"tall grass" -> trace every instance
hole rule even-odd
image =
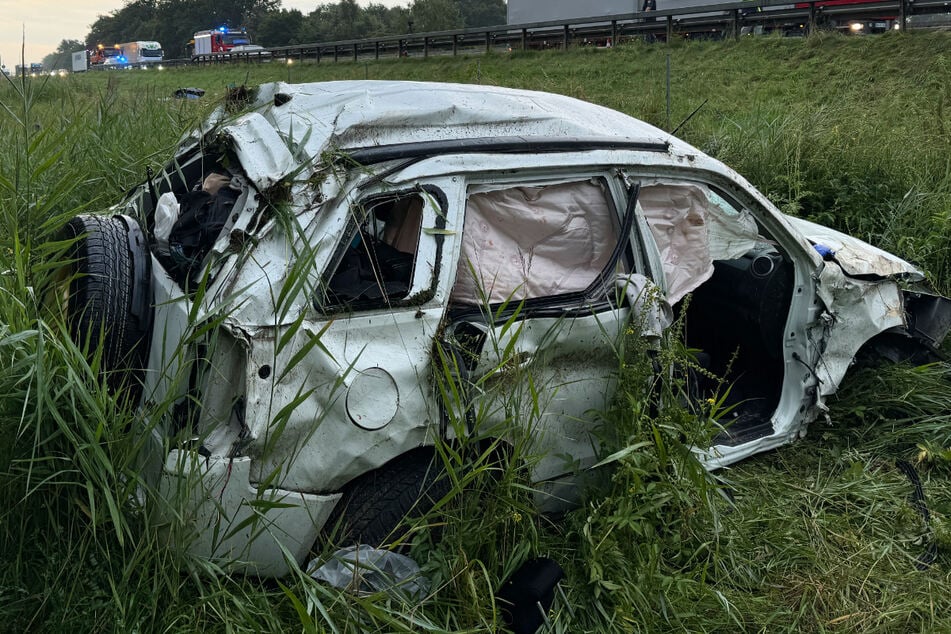
[[[557,632],[708,631],[926,631],[948,629],[951,463],[947,367],[857,372],[833,403],[829,423],[817,423],[800,443],[709,477],[684,448],[711,431],[708,412],[690,412],[655,399],[680,390],[676,382],[647,389],[656,373],[636,339],[624,341],[622,388],[614,405],[602,414],[604,456],[614,455],[582,507],[558,517],[537,515],[520,462],[531,462],[530,442],[515,443],[511,461],[481,444],[440,446],[440,455],[455,483],[436,512],[413,520],[413,553],[432,582],[433,594],[418,606],[384,594],[358,597],[321,585],[301,573],[275,584],[226,574],[170,548],[140,503],[137,452],[146,420],[125,408],[97,379],[96,362],[68,341],[60,316],[42,301],[60,244],[56,232],[72,214],[102,210],[171,156],[178,136],[205,115],[229,84],[330,79],[440,79],[543,89],[586,98],[666,126],[665,60],[671,56],[672,121],[677,123],[704,100],[710,101],[682,130],[683,137],[739,169],[785,211],[836,226],[916,260],[947,293],[949,264],[951,40],[941,33],[875,38],[749,39],[734,43],[679,43],[668,48],[635,43],[609,51],[531,52],[475,58],[390,60],[370,64],[272,65],[158,73],[103,73],[0,85],[0,454],[0,631],[146,631],[485,632],[501,628],[494,595],[503,579],[531,555],[550,555],[565,566],[568,603],[557,603],[551,619]],[[911,485],[895,466],[897,459],[918,464],[932,517],[928,526],[910,502]],[[192,85],[209,89],[209,97],[197,103],[169,99],[174,88]],[[667,366],[689,363],[673,342],[660,360]],[[937,560],[923,571],[916,564],[929,543],[936,544]]]

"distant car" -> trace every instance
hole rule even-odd
[[[342,541],[382,544],[413,505],[427,509],[441,490],[434,444],[468,435],[506,444],[511,421],[529,427],[539,461],[529,468],[544,508],[576,496],[574,475],[597,462],[598,446],[592,413],[608,407],[617,381],[616,340],[630,329],[655,338],[676,314],[684,319],[687,347],[702,350],[697,361],[728,384],[731,414],[712,446],[696,448],[711,469],[803,437],[858,355],[870,350],[888,358],[933,358],[951,323],[950,301],[932,293],[916,266],[845,234],[783,214],[734,170],[673,136],[624,114],[564,96],[487,86],[381,81],[347,81],[296,85],[276,83],[234,93],[231,105],[194,133],[162,172],[105,215],[78,215],[67,226],[75,242],[67,305],[78,342],[100,345],[112,389],[129,391],[153,418],[151,458],[158,490],[168,499],[185,498],[184,521],[196,538],[191,548],[244,570],[270,576],[287,573],[286,553],[299,563],[330,526]],[[437,375],[458,381],[456,396],[447,400],[436,384]],[[696,394],[702,400],[716,388],[701,381]],[[156,404],[170,404],[157,419]]]
[[[229,52],[233,54],[237,54],[254,58],[257,57],[270,57],[271,53],[259,45],[253,44],[248,44],[244,45],[238,45],[233,47]]]

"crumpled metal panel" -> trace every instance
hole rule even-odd
[[[192,451],[173,449],[167,456],[159,487],[162,498],[183,501],[184,517],[189,518],[185,536],[172,533],[171,538],[187,544],[192,553],[213,559],[232,571],[267,576],[283,576],[289,572],[285,551],[299,564],[304,562],[322,527],[342,494],[318,495],[268,488],[259,489],[249,484],[251,459],[246,457],[224,458],[205,458]],[[181,527],[182,516],[167,516],[167,525]]]
[[[531,453],[540,457],[532,466],[532,478],[534,482],[563,476],[576,467],[588,467],[595,463],[598,444],[596,428],[590,417],[590,411],[604,411],[613,395],[617,379],[616,346],[629,322],[630,308],[622,307],[614,310],[558,317],[532,317],[507,325],[498,325],[491,328],[469,380],[478,385],[476,409],[482,412],[480,423],[489,429],[495,424],[505,425],[514,418],[520,426],[531,430],[532,443]]]
[[[872,281],[858,280],[847,276],[837,266],[826,266],[820,276],[817,291],[828,311],[825,315],[827,333],[825,346],[816,369],[820,382],[820,394],[827,395],[834,393],[858,351],[868,340],[887,329],[906,325],[902,294],[898,284],[892,280]]]
[[[814,244],[829,247],[834,253],[833,258],[847,275],[855,277],[888,277],[901,276],[910,281],[919,281],[924,279],[924,274],[910,263],[894,255],[849,235],[800,218],[785,216],[792,226]]]
[[[299,159],[313,159],[330,150],[426,141],[495,137],[608,137],[658,143],[670,142],[672,149],[695,154],[696,150],[659,129],[616,111],[568,97],[525,90],[514,90],[482,85],[449,84],[428,82],[358,81],[336,81],[306,84],[273,83],[261,86],[251,107],[260,110],[284,135],[298,143]]]
[[[277,474],[276,482],[285,489],[315,492],[335,491],[354,477],[379,466],[433,438],[440,416],[429,384],[432,341],[442,311],[405,310],[384,314],[378,310],[335,320],[322,331],[323,324],[305,322],[282,349],[277,351],[273,331],[262,329],[252,338],[247,385],[246,423],[250,433],[249,452],[255,457],[251,477],[256,483]],[[394,411],[386,423],[369,430],[354,423],[347,407],[348,393],[366,370],[385,368],[400,391],[387,394],[393,402],[376,406]],[[319,337],[319,345],[313,345],[313,337]],[[284,328],[279,338],[289,337]]]
[[[260,192],[266,190],[297,169],[299,165],[289,151],[284,140],[272,124],[259,113],[253,112],[243,115],[222,129],[221,134],[229,138],[245,173]]]

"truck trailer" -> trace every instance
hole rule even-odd
[[[644,0],[591,0],[586,3],[579,3],[574,0],[507,0],[507,25],[518,25],[554,21],[575,21],[586,24],[602,24],[608,16],[641,12],[644,7]],[[873,0],[821,0],[813,4],[819,11],[818,19],[821,27],[856,34],[889,30],[896,26],[894,10],[887,9],[883,1],[879,7]],[[751,25],[745,28],[743,32],[762,33],[778,31],[788,35],[802,34],[805,25],[801,17],[789,17],[789,9],[809,10],[810,3],[801,1],[787,5],[774,5],[763,11],[759,19],[750,21]],[[701,7],[714,9],[721,4],[732,4],[736,0],[656,0],[655,10],[695,9]],[[723,13],[714,11],[673,16],[675,20],[688,22]],[[867,5],[867,11],[840,15],[835,9],[844,5]],[[760,13],[757,9],[749,9],[746,14]],[[689,27],[681,24],[678,28],[682,31]],[[771,14],[775,15],[775,19],[766,19]],[[714,28],[709,34],[718,33]]]
[[[79,51],[71,52],[72,66],[72,72],[76,73],[88,70],[88,60],[89,56],[87,50],[83,50]]]
[[[507,24],[525,24],[538,22],[562,20],[572,20],[580,18],[596,17],[636,12],[640,10],[642,0],[590,0],[584,3],[580,3],[575,0],[507,0]],[[665,0],[658,0],[658,10],[661,3]]]

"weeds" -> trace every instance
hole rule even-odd
[[[214,104],[169,101],[173,88],[196,84],[223,95],[228,83],[258,82],[288,71],[260,66],[249,70],[171,71],[145,76],[102,74],[0,85],[0,268],[4,272],[0,300],[0,630],[146,631],[483,632],[501,628],[494,596],[503,580],[531,555],[550,555],[565,566],[568,605],[558,603],[552,616],[555,631],[928,631],[948,629],[951,448],[946,365],[855,372],[832,405],[831,425],[816,425],[800,443],[710,476],[687,449],[716,433],[716,411],[683,409],[678,371],[691,365],[690,354],[674,341],[654,352],[625,337],[619,399],[602,413],[601,453],[607,460],[583,506],[559,516],[538,514],[525,471],[539,460],[530,438],[511,432],[505,445],[465,429],[493,411],[460,390],[452,359],[445,357],[438,383],[454,410],[457,441],[437,448],[453,484],[434,512],[410,519],[411,551],[433,584],[432,596],[417,606],[381,594],[357,597],[320,585],[298,570],[278,585],[229,574],[168,546],[169,534],[156,528],[138,493],[148,489],[137,456],[151,429],[100,383],[95,360],[71,344],[58,317],[44,307],[40,290],[49,286],[49,261],[64,248],[56,232],[72,215],[102,209],[169,155],[176,139]],[[949,283],[948,40],[940,34],[847,40],[830,36],[801,42],[750,39],[737,43],[688,43],[672,48],[674,120],[709,98],[711,102],[683,130],[688,139],[734,166],[787,212],[823,221],[910,257],[929,271],[944,292]],[[295,68],[294,81],[351,78],[466,79],[575,94],[662,124],[664,55],[657,48],[631,44],[607,52],[495,55],[453,63],[438,59]],[[525,381],[517,399],[505,404],[493,426],[532,416],[546,396],[541,384]],[[931,519],[930,529],[910,502],[911,484],[894,464],[911,460],[921,473]],[[923,571],[915,565],[930,539],[936,544],[937,561]],[[501,362],[515,352],[498,340]],[[293,283],[305,285],[309,273],[297,271]],[[279,214],[288,234],[301,230]]]

